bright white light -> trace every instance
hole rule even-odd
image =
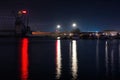
[[[61,25],[57,25],[57,29],[60,29],[61,27]]]
[[[60,80],[61,74],[62,70],[61,72],[62,67],[62,63],[61,52],[61,42],[62,41],[58,40],[56,42],[56,79],[58,80],[59,78]]]
[[[57,37],[58,41],[60,38],[61,37]]]
[[[70,33],[69,36],[73,36],[73,33]]]
[[[76,80],[78,75],[77,74],[78,66],[77,61],[78,63],[77,58],[77,44],[76,40],[73,40],[72,43],[72,72],[73,80]]]
[[[78,25],[75,23],[73,23],[72,26],[75,27]]]

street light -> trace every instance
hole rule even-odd
[[[72,26],[74,28],[78,25],[75,23],[73,23]]]
[[[57,25],[57,29],[60,29],[61,27],[61,25]]]
[[[60,32],[61,26],[62,25],[57,25],[56,28],[56,32]]]

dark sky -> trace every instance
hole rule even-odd
[[[12,0],[0,0],[0,7],[1,13],[0,11],[0,16],[7,16],[11,15],[13,10],[16,11],[22,9],[27,9],[29,12],[29,18],[30,20],[29,25],[31,26],[32,30],[50,31],[54,31],[57,24],[61,24],[62,25],[62,29],[68,31],[66,30],[71,30],[71,24],[74,22],[76,22],[81,30],[82,31],[94,31],[98,30],[100,31],[105,29],[109,29],[120,30],[120,0],[77,0],[53,0],[55,1],[49,0]]]

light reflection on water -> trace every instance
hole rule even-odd
[[[7,76],[11,80],[28,80],[28,78],[31,80],[41,80],[45,78],[48,78],[44,80],[52,80],[56,79],[65,80],[72,80],[70,79],[77,80],[81,80],[79,79],[86,80],[81,78],[87,78],[85,77],[92,78],[94,77],[98,79],[90,79],[93,80],[120,80],[120,40],[117,39],[113,40],[114,39],[108,40],[60,40],[46,40],[26,38],[12,40],[10,39],[2,38],[0,42],[0,53],[1,51],[0,58],[0,69],[2,78],[7,78]],[[96,77],[96,68],[98,72],[97,76],[99,77]],[[18,55],[19,57],[20,62],[18,64]],[[18,46],[20,47],[19,52],[18,50]],[[21,43],[18,43],[20,39]],[[5,80],[9,80],[9,79],[3,79]],[[6,49],[7,46],[8,52]],[[19,72],[18,70],[19,67]],[[17,78],[19,77],[20,79]]]
[[[107,77],[105,78],[109,77],[114,79],[115,73],[116,73],[115,70],[117,69],[115,69],[117,65],[115,65],[115,57],[117,53],[115,52],[116,48],[115,49],[116,45],[116,41],[114,40],[105,40],[103,46],[105,46],[101,48],[101,46],[100,46],[102,41],[100,40],[96,40],[94,47],[95,50],[96,48],[96,53],[95,55],[96,59],[96,63],[95,63],[97,71],[98,74],[96,75],[101,75],[100,70],[102,73],[105,69],[105,73],[101,74]],[[78,64],[78,57],[81,57],[77,55],[80,54],[85,54],[82,51],[83,50],[79,50],[81,51],[80,53],[77,52],[78,50],[76,50],[81,48],[76,46],[79,45],[76,40],[70,40],[68,46],[69,52],[69,56],[68,56],[70,60],[69,61],[69,66],[70,64],[69,68],[70,70],[69,72],[72,76],[71,80],[77,80],[80,75],[79,74],[78,69],[78,67],[80,72],[80,68],[78,66],[79,62]],[[55,48],[56,52],[55,54],[56,54],[55,58],[56,62],[56,69],[55,67],[56,73],[55,71],[56,75],[55,76],[57,80],[65,77],[65,76],[63,77],[64,73],[63,75],[64,69],[63,71],[64,67],[64,64],[62,62],[62,57],[63,59],[62,55],[65,54],[61,47],[64,47],[61,44],[62,42],[65,43],[59,39],[57,40],[56,40],[55,44],[56,44]],[[27,38],[23,38],[22,40],[21,53],[21,80],[28,80],[28,65],[29,67],[28,61],[29,63],[28,58],[28,40]],[[118,54],[117,59],[118,57],[118,68],[120,71],[120,40],[117,45],[117,50],[119,51]],[[101,56],[100,58],[101,54],[105,55],[102,58]],[[101,51],[101,50],[104,50],[102,54]],[[80,61],[81,63],[85,61]],[[104,69],[100,67],[103,67],[104,65]],[[104,63],[102,66],[101,63]],[[79,65],[79,66],[83,66],[84,65]],[[100,61],[103,60],[104,62]],[[93,55],[92,52],[91,55]],[[66,64],[68,64],[67,62]],[[69,77],[71,77],[70,75]]]
[[[96,45],[96,64],[97,74],[99,71],[99,40],[98,38]]]
[[[62,61],[61,54],[61,42],[62,41],[58,40],[56,42],[56,79],[60,79],[61,75],[61,70],[62,66],[61,59]]]
[[[117,68],[120,70],[120,42],[116,40],[105,40],[104,43],[105,47],[103,48],[102,46],[102,49],[100,45],[102,44],[99,42],[103,42],[101,40],[97,40],[96,45],[96,62],[97,76],[99,76],[104,75],[106,79],[106,80],[109,79],[115,79],[120,71],[118,71]],[[104,62],[101,63],[106,63],[104,65],[101,65],[100,61],[101,62],[103,58],[104,56]],[[99,51],[104,49],[106,51],[102,53],[100,52],[102,51]],[[105,74],[104,74],[103,70],[104,72],[103,66],[105,67]],[[105,55],[101,57],[101,54],[103,54]],[[103,74],[100,73],[102,70]]]
[[[115,67],[114,62],[114,53],[115,55],[114,50],[114,39],[113,42],[110,44],[112,44],[111,55],[111,68],[112,78],[114,75],[114,65]]]
[[[70,66],[72,76],[72,80],[76,80],[78,76],[78,67],[77,54],[77,41],[76,40],[72,40],[71,42],[70,40],[70,51],[69,49],[70,53],[70,56],[69,54],[70,58],[70,62],[71,68]],[[62,74],[62,68],[63,70],[62,66],[62,62],[61,51],[61,40],[56,40],[56,79],[60,79]]]
[[[106,72],[106,76],[108,76],[108,71],[109,73],[108,66],[109,61],[108,58],[108,41],[106,41],[105,44],[105,62]]]
[[[116,70],[117,64],[114,63],[117,63],[117,59],[118,59],[118,62],[119,62],[119,59],[120,57],[119,56],[117,56],[117,53],[115,53],[116,48],[115,48],[117,45],[116,45],[116,41],[115,40],[106,40],[106,42],[105,42],[105,68],[106,68],[106,76],[108,78],[114,79],[115,78],[115,76],[118,76],[114,74],[117,74],[117,71],[115,71]],[[118,48],[120,44],[118,44]],[[119,68],[119,64],[118,64],[118,68]],[[118,51],[120,50],[118,49]],[[117,58],[115,59],[115,57]],[[119,54],[118,55],[119,55]]]
[[[28,58],[28,47],[29,39],[27,38],[22,38],[20,42],[21,42],[20,45],[21,45],[20,48],[20,69],[21,73],[20,71],[21,75],[20,73],[21,80],[28,80],[28,68],[29,64],[28,61],[29,63]]]
[[[71,65],[72,77],[73,77],[72,80],[76,80],[78,75],[77,71],[78,73],[78,65],[77,61],[78,63],[77,58],[77,44],[76,40],[72,40],[72,51],[71,49],[72,53],[72,60],[71,58],[72,62],[71,60],[72,64],[71,62],[72,67]]]
[[[76,80],[78,76],[78,67],[77,54],[77,41],[75,40],[71,40],[70,43],[70,49],[69,47],[70,51],[69,49],[70,53],[69,55],[70,57],[70,65],[72,77],[72,80]]]
[[[120,39],[119,42],[118,48],[119,52],[118,57],[119,57],[118,61],[119,65],[119,73],[120,71]]]

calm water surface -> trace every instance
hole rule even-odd
[[[0,80],[119,80],[120,78],[120,40],[54,40],[50,39],[32,38],[11,38],[5,37],[7,38],[0,38]]]

